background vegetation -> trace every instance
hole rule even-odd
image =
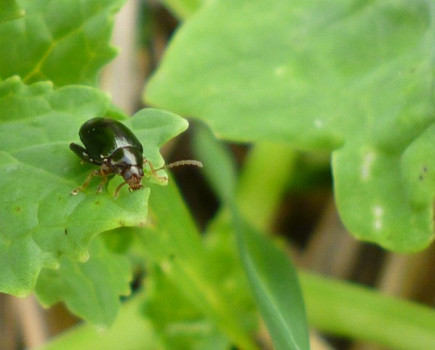
[[[162,349],[255,349],[259,348],[308,349],[309,325],[312,348],[362,348],[376,345],[397,349],[429,349],[435,344],[434,290],[433,207],[435,158],[433,154],[433,3],[429,1],[266,1],[150,1],[92,0],[84,1],[8,0],[0,5],[0,133],[0,266],[1,316],[0,323],[0,349],[41,346],[45,349]],[[144,143],[144,155],[158,166],[164,163],[158,149],[170,140],[163,150],[166,162],[186,158],[201,159],[204,170],[177,169],[166,187],[150,182],[144,190],[112,196],[121,179],[114,178],[102,194],[95,194],[96,183],[74,198],[69,191],[81,182],[93,166],[83,166],[67,146],[78,139],[77,130],[86,119],[103,115],[124,121]],[[105,66],[117,53],[110,40],[124,49],[115,63]],[[43,306],[57,305],[48,312],[42,311],[31,296],[32,292]],[[112,38],[113,17],[123,7]],[[65,332],[79,317],[87,322]],[[183,136],[175,138],[189,126],[181,116],[190,118],[191,126]],[[61,332],[59,337],[48,342],[48,336]]]

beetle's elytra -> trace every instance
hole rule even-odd
[[[79,135],[84,147],[75,143],[70,143],[70,148],[82,161],[100,166],[100,168],[91,172],[87,177],[82,185],[70,192],[75,195],[86,188],[89,184],[93,176],[101,176],[102,180],[96,191],[100,192],[107,181],[107,176],[114,174],[121,175],[125,181],[119,185],[115,192],[116,198],[122,186],[128,184],[130,190],[134,191],[143,187],[142,182],[144,175],[144,164],[148,164],[151,176],[159,180],[168,180],[165,178],[159,177],[156,172],[163,168],[168,168],[183,165],[193,165],[203,167],[200,162],[192,160],[185,160],[172,163],[158,169],[154,169],[153,165],[143,156],[143,146],[131,130],[121,123],[112,119],[98,117],[85,122],[81,127],[79,131]]]

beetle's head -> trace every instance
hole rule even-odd
[[[136,190],[141,189],[142,185],[141,181],[144,175],[144,174],[143,170],[141,166],[133,165],[129,167],[127,167],[123,170],[121,174],[131,190]]]
[[[109,157],[110,167],[114,173],[121,175],[129,186],[131,190],[136,190],[141,189],[142,185],[141,181],[144,175],[143,168],[143,156],[141,151],[134,147],[122,147],[124,148],[119,148]]]

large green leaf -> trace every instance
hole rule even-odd
[[[344,0],[280,1],[243,0],[239,1],[222,0],[208,3],[185,23],[174,38],[158,71],[148,85],[145,97],[150,103],[205,120],[219,136],[236,141],[283,141],[301,149],[334,150],[334,176],[337,201],[342,218],[349,230],[359,237],[398,251],[413,251],[424,248],[433,239],[432,201],[435,191],[435,182],[429,181],[431,170],[435,168],[435,157],[419,163],[414,158],[422,158],[421,147],[412,146],[403,162],[402,155],[415,142],[422,144],[425,130],[433,124],[433,38],[435,34],[433,2],[424,0],[356,1]],[[415,204],[414,198],[424,187],[425,201]],[[418,179],[424,167],[426,180]]]
[[[128,295],[130,291],[129,281],[131,280],[131,271],[128,259],[110,252],[99,239],[94,239],[89,247],[90,259],[85,263],[81,263],[66,256],[60,257],[60,269],[43,269],[38,279],[35,291],[39,301],[45,306],[50,306],[63,300],[72,312],[92,323],[102,326],[110,326],[114,321],[120,306],[119,295]]]
[[[24,10],[22,10],[15,0],[4,0],[0,2],[0,22],[12,20],[20,17],[24,15]]]
[[[2,54],[0,58],[0,77],[7,78],[13,75],[20,75],[25,82],[30,83],[42,80],[50,80],[58,86],[76,83],[95,84],[98,70],[106,63],[114,57],[116,50],[109,46],[114,14],[123,4],[125,0],[93,0],[81,1],[59,0],[55,1],[43,0],[21,0],[19,3],[25,15],[19,18],[0,24],[0,50]]]
[[[78,131],[81,124],[89,118],[104,115],[109,107],[109,101],[106,95],[92,88],[76,86],[67,87],[54,91],[50,83],[38,83],[26,87],[17,77],[0,83],[0,138],[2,142],[0,153],[0,242],[0,262],[2,269],[0,276],[0,291],[20,296],[31,292],[42,267],[59,267],[59,258],[64,255],[86,262],[88,256],[87,247],[90,240],[98,233],[123,226],[144,226],[147,216],[147,203],[149,188],[131,193],[124,189],[116,200],[113,195],[116,186],[123,180],[117,176],[110,182],[107,190],[100,194],[96,193],[96,179],[86,191],[73,196],[69,192],[82,182],[93,166],[80,164],[79,160],[68,148],[70,141],[78,141]],[[188,122],[171,113],[150,109],[137,112],[133,120],[133,129],[143,143],[145,150],[144,155],[159,166],[163,161],[158,151],[162,143],[184,130]]]

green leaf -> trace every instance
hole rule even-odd
[[[143,152],[145,157],[157,168],[163,166],[164,161],[156,145],[160,146],[162,145],[172,138],[188,128],[188,123],[187,121],[172,113],[166,111],[154,109],[143,109],[134,115],[131,122],[136,135],[142,142],[144,151]]]
[[[115,12],[120,8],[125,0],[99,0],[79,1],[59,0],[55,1],[39,0],[21,0],[20,4],[25,16],[0,24],[0,49],[2,53],[0,60],[0,77],[7,78],[18,74],[27,83],[31,83],[41,80],[51,80],[56,86],[60,86],[74,83],[81,83],[95,85],[97,77],[98,70],[115,56],[116,50],[109,45]]]
[[[104,242],[105,246],[112,252],[119,254],[124,254],[128,252],[135,241],[135,227],[121,227],[116,229],[105,232],[100,236]]]
[[[309,338],[304,303],[296,271],[293,265],[284,252],[279,249],[261,234],[251,227],[238,216],[237,212],[232,212],[236,223],[237,236],[242,259],[254,294],[263,317],[274,343],[276,349],[309,349]]]
[[[89,87],[71,86],[54,91],[50,83],[38,83],[26,87],[17,77],[0,83],[0,137],[2,144],[0,155],[0,199],[0,263],[3,267],[0,277],[0,291],[19,296],[27,295],[31,292],[41,269],[45,267],[58,268],[60,258],[63,254],[82,261],[88,260],[87,246],[91,239],[101,232],[124,226],[143,226],[147,218],[147,204],[149,188],[134,192],[122,191],[117,199],[113,197],[116,186],[123,180],[116,176],[101,194],[96,194],[96,181],[75,197],[70,194],[71,190],[81,184],[91,169],[96,169],[91,165],[81,165],[79,159],[68,149],[69,142],[78,140],[78,131],[82,123],[92,117],[104,115],[109,105],[108,97],[98,90]],[[132,119],[137,126],[132,128],[157,164],[162,160],[157,151],[163,142],[183,131],[187,126],[186,121],[171,113],[147,109],[140,112]],[[153,119],[155,115],[158,121],[166,120],[166,124],[146,131],[147,125],[152,125],[151,121],[135,121],[135,119]]]
[[[25,12],[20,7],[16,1],[17,0],[2,0],[0,3],[0,23],[15,19],[24,16]]]
[[[120,304],[119,295],[128,295],[130,291],[129,282],[131,278],[130,264],[127,258],[109,252],[100,239],[94,239],[89,247],[90,259],[85,263],[78,262],[66,256],[60,257],[60,269],[44,269],[39,276],[36,287],[36,295],[41,304],[47,307],[63,300],[68,308],[75,314],[92,323],[107,327],[112,325],[119,310]]]
[[[346,147],[339,151],[335,152],[333,158],[336,201],[343,220],[346,226],[352,229],[352,233],[358,238],[376,242],[399,251],[407,252],[422,249],[433,239],[432,200],[425,201],[425,207],[421,202],[416,205],[412,202],[412,197],[407,194],[408,190],[415,197],[414,191],[430,190],[423,196],[431,197],[435,183],[428,181],[418,181],[420,174],[415,174],[419,170],[425,176],[424,167],[435,166],[431,161],[425,162],[428,153],[424,154],[425,160],[421,160],[419,164],[407,169],[401,169],[401,158],[397,155],[386,154],[375,149],[361,146]],[[405,176],[410,173],[414,173],[411,181],[407,185],[401,175]]]
[[[215,324],[205,317],[180,291],[168,278],[158,266],[152,266],[148,270],[146,291],[147,297],[144,306],[145,315],[151,320],[153,320],[153,326],[160,334],[162,341],[164,338],[165,344],[167,349],[184,349],[188,350],[193,349],[225,349],[230,347],[229,341],[223,334],[218,331]]]
[[[165,4],[176,16],[182,19],[184,19],[192,15],[204,2],[204,0],[161,0],[161,2]]]
[[[308,330],[303,300],[296,271],[289,258],[268,239],[247,223],[245,219],[239,214],[239,210],[235,204],[234,190],[235,186],[235,168],[226,149],[204,129],[200,129],[195,141],[195,148],[204,163],[204,168],[215,190],[225,204],[229,207],[231,212],[241,259],[257,304],[272,338],[276,349],[309,349],[309,343]],[[219,163],[219,172],[216,168]]]
[[[208,319],[237,346],[244,349],[258,349],[250,334],[252,330],[251,314],[252,306],[246,305],[246,302],[239,303],[235,295],[239,295],[238,287],[244,288],[245,284],[244,280],[240,278],[234,280],[234,275],[229,272],[225,276],[225,269],[229,270],[231,265],[231,258],[225,260],[226,256],[220,249],[216,252],[211,249],[207,251],[201,240],[201,236],[196,227],[175,185],[171,181],[167,187],[156,186],[152,188],[149,205],[150,209],[149,215],[151,224],[142,229],[137,229],[143,246],[141,250],[147,260],[159,265],[169,280],[179,289],[180,293],[196,307],[198,311]]]
[[[140,311],[140,306],[143,302],[143,293],[139,293],[126,302],[122,304],[119,314],[114,323],[113,326],[103,332],[99,328],[87,323],[83,323],[67,331],[57,335],[48,342],[37,348],[39,350],[71,350],[84,349],[103,350],[112,349],[135,350],[146,348],[160,350],[164,349],[149,320],[145,319]]]
[[[347,228],[358,237],[397,251],[415,251],[427,246],[433,238],[432,205],[428,200],[418,206],[413,199],[422,188],[418,177],[409,182],[410,174],[418,174],[423,167],[413,161],[400,161],[404,153],[434,123],[433,68],[433,39],[435,32],[433,3],[425,0],[371,1],[367,2],[342,0],[297,2],[249,0],[237,1],[223,0],[208,3],[183,25],[174,38],[159,69],[146,88],[146,101],[206,121],[217,135],[233,141],[283,141],[299,149],[334,150],[334,179],[338,206]],[[426,197],[434,198],[435,186],[425,180]],[[428,169],[435,168],[435,160],[424,161]],[[373,165],[374,172],[367,175],[367,162]]]

